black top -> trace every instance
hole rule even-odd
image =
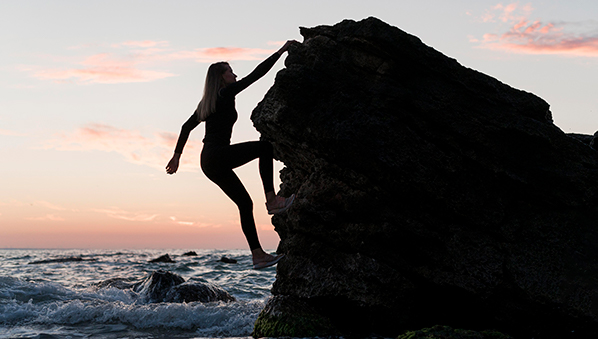
[[[275,53],[258,65],[249,75],[238,81],[230,84],[220,90],[218,94],[215,111],[209,115],[205,121],[206,123],[204,143],[208,143],[230,144],[233,126],[239,116],[235,107],[235,96],[250,85],[265,75],[273,66],[279,58],[281,54]],[[175,153],[182,153],[184,147],[192,130],[200,124],[195,111],[188,120],[183,125],[181,129],[175,150]]]

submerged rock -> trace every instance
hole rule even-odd
[[[292,314],[293,300],[302,312],[308,307],[314,312],[313,319],[328,319],[339,333],[376,333],[396,336],[405,330],[443,324],[458,328],[493,328],[516,337],[566,338],[572,336],[589,337],[598,335],[598,155],[590,146],[570,137],[553,124],[549,104],[535,95],[511,87],[491,77],[466,67],[421,42],[418,38],[373,18],[358,22],[347,20],[335,25],[301,29],[304,44],[292,48],[274,84],[251,116],[262,137],[274,145],[275,157],[286,164],[281,174],[283,195],[298,194],[290,210],[272,218],[281,240],[278,251],[287,255],[279,264],[271,303],[259,316],[266,321],[256,323],[255,333]],[[278,335],[307,336],[295,325],[296,332]],[[276,307],[284,299],[285,307]]]
[[[159,270],[151,273],[145,280],[140,283],[135,285],[134,291],[140,293],[149,302],[164,302],[167,294],[176,286],[184,283],[184,279],[179,275],[169,272]]]
[[[225,256],[222,256],[220,260],[218,261],[225,263],[233,264],[237,263],[237,260],[229,258]]]
[[[197,253],[194,251],[191,251],[187,252],[181,255],[186,256],[197,256]]]
[[[227,301],[235,301],[234,297],[224,290],[216,285],[208,283],[183,283],[185,284],[178,285],[168,291],[164,299],[165,302],[192,302],[197,301],[202,302]]]
[[[130,289],[138,294],[141,299],[148,303],[169,302],[194,302],[235,301],[235,298],[223,289],[216,285],[210,283],[190,282],[186,282],[180,275],[165,271],[159,270],[153,272],[143,280],[135,282],[124,278],[113,278],[94,284],[99,288],[103,288],[112,287],[120,289]]]
[[[165,254],[157,258],[151,260],[148,262],[155,263],[159,263],[157,262],[166,263],[175,263],[175,261],[170,258],[169,254]]]

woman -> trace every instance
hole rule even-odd
[[[205,121],[205,130],[204,145],[200,157],[201,167],[205,175],[220,187],[224,192],[239,208],[242,229],[252,252],[254,270],[275,265],[284,255],[275,256],[265,253],[259,242],[253,214],[253,203],[248,193],[239,179],[233,171],[233,169],[259,157],[259,170],[266,197],[266,206],[269,214],[275,214],[288,210],[294,199],[294,195],[288,198],[277,196],[274,191],[273,174],[273,148],[268,142],[262,141],[247,142],[231,145],[230,142],[233,126],[238,116],[235,106],[235,96],[267,73],[284,52],[296,41],[289,40],[277,52],[261,63],[246,77],[238,81],[229,64],[225,62],[219,62],[211,65],[207,71],[203,97],[193,115],[183,124],[173,156],[166,167],[167,174],[172,174],[177,171],[181,154],[190,133],[201,121]]]

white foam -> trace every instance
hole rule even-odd
[[[89,324],[122,324],[143,330],[154,329],[195,331],[201,336],[249,336],[259,313],[264,306],[264,300],[205,303],[171,303],[139,304],[134,292],[112,288],[72,290],[50,283],[34,283],[14,280],[8,291],[4,289],[1,295],[9,295],[9,298],[0,299],[0,326],[68,325]],[[32,297],[26,302],[12,298],[17,295],[21,298]]]

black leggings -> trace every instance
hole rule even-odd
[[[245,164],[259,157],[259,170],[265,192],[274,191],[273,176],[273,152],[271,144],[265,141],[252,141],[231,145],[225,144],[205,143],[200,157],[201,167],[206,176],[220,187],[228,197],[232,199],[239,209],[240,214],[241,226],[248,243],[251,250],[261,248],[258,237],[253,214],[253,203],[250,196],[233,169]]]

